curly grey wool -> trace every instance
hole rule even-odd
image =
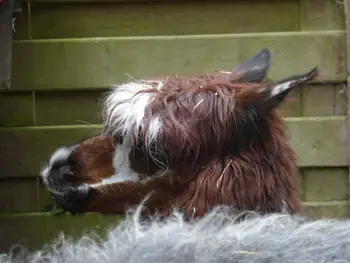
[[[86,236],[75,242],[64,239],[59,245],[46,247],[35,253],[24,253],[19,256],[4,255],[0,257],[0,262],[21,262],[94,263],[98,262],[129,263],[215,263],[266,262],[279,263],[331,263],[350,262],[350,220],[332,220],[328,219],[310,220],[285,214],[275,214],[260,216],[252,213],[242,221],[237,221],[237,217],[232,216],[228,209],[222,207],[214,210],[202,219],[190,222],[184,221],[181,214],[175,213],[168,219],[161,221],[156,218],[143,222],[139,219],[138,212],[127,216],[126,220],[110,231],[106,239],[97,243],[93,238]]]

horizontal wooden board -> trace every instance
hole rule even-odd
[[[336,167],[327,168],[324,167],[320,168],[309,168],[303,169],[303,182],[304,200],[308,202],[313,201],[334,201],[349,200],[349,186],[348,182],[349,178],[349,171],[348,167],[344,168]]]
[[[34,97],[33,92],[29,91],[30,92],[22,92],[18,93],[10,92],[6,92],[1,93],[0,98],[0,103],[1,107],[0,114],[0,127],[21,126],[26,126],[35,125],[34,104]]]
[[[12,213],[35,212],[49,212],[54,209],[55,205],[47,190],[47,189],[40,179],[36,177],[29,177],[25,178],[0,178],[0,191],[1,195],[0,202],[0,213],[6,213],[10,212]]]
[[[13,178],[9,179],[4,179],[0,180],[0,191],[1,195],[0,202],[0,213],[11,212],[28,212],[39,211],[39,201],[38,182],[38,178]]]
[[[345,29],[345,22],[344,7],[343,2],[334,0],[299,0],[300,6],[300,16],[301,30],[322,30]]]
[[[331,201],[329,202],[304,202],[303,204],[304,214],[308,217],[312,219],[323,218],[337,218],[335,219],[344,218],[350,218],[350,205],[349,201]]]
[[[12,245],[17,245],[19,244],[27,247],[30,249],[38,249],[47,243],[53,242],[59,238],[60,233],[62,233],[69,238],[70,236],[75,240],[80,237],[85,233],[95,233],[102,236],[105,232],[105,231],[114,226],[123,219],[123,217],[112,215],[105,215],[95,214],[80,216],[72,216],[68,215],[56,216],[51,216],[47,214],[30,214],[28,215],[22,214],[10,216],[0,215],[0,233],[1,237],[7,237],[0,239],[0,253],[9,251]]]
[[[45,245],[58,239],[60,233],[64,234],[66,238],[72,237],[75,241],[84,234],[96,233],[100,237],[104,238],[106,231],[116,226],[125,217],[121,216],[95,214],[80,216],[61,215],[59,216],[50,216],[46,214],[21,214],[9,216],[5,215],[0,215],[0,235],[7,238],[0,238],[0,253],[8,252],[12,245],[19,244],[31,250],[38,249]],[[349,217],[349,202],[339,201],[337,202],[319,202],[315,203],[309,202],[303,204],[304,212],[305,216],[312,218],[319,218],[323,217],[334,218],[342,218]]]
[[[348,166],[348,137],[347,122],[345,121],[346,117],[309,117],[307,118],[292,118],[287,122],[288,126],[290,139],[290,143],[298,156],[298,163],[300,167],[320,166],[324,167],[341,166]]]
[[[312,202],[333,201],[342,201],[348,199],[349,187],[347,183],[348,179],[348,167],[333,167],[329,168],[323,167],[315,168],[301,167],[297,178],[298,182],[299,194],[302,201]],[[50,212],[56,207],[46,188],[42,181],[35,177],[29,177],[27,178],[10,178],[0,179],[0,193],[2,193],[2,197],[0,200],[0,211],[5,212]]]
[[[0,113],[0,126],[4,127],[25,126],[71,125],[92,124],[101,124],[102,95],[108,90],[105,89],[89,90],[74,91],[68,90],[20,92],[3,93],[0,97],[0,103],[2,110]],[[347,100],[346,93],[347,87],[344,83],[338,85],[306,85],[299,89],[293,90],[286,101],[281,106],[281,112],[284,117],[318,116],[347,116]]]
[[[102,129],[99,125],[98,127],[91,125],[82,125],[80,126],[61,126],[57,127],[53,126],[40,128],[41,127],[14,128],[2,129],[0,132],[0,148],[4,154],[0,154],[0,177],[19,177],[38,176],[40,171],[46,163],[50,154],[57,148],[61,146],[74,143],[85,137],[93,136]]]
[[[299,22],[299,16],[298,1],[252,0],[254,1],[213,1],[155,2],[151,4],[147,2],[108,2],[102,4],[98,2],[78,3],[33,3],[30,8],[31,14],[30,22],[27,17],[18,18],[29,22],[18,24],[18,36],[27,35],[20,32],[28,30],[28,23],[31,23],[31,39],[99,37],[140,36],[179,35],[189,35],[235,33],[263,32],[296,31],[300,29]]]
[[[46,163],[51,153],[57,148],[64,145],[71,144],[79,140],[83,137],[94,135],[102,128],[100,125],[91,125],[89,126],[82,125],[78,126],[62,126],[40,127],[16,128],[5,128],[0,130],[0,147],[5,154],[0,155],[0,177],[23,177],[38,176],[41,169]],[[299,164],[301,167],[314,166],[348,166],[347,153],[347,130],[345,117],[330,117],[328,118],[287,118],[287,124],[290,131],[290,141],[292,146],[296,151],[299,156]]]
[[[81,91],[74,92],[70,91],[54,92],[36,92],[35,101],[36,125],[40,126],[47,125],[68,125],[91,124],[101,124],[101,101],[100,101],[103,90],[100,91]]]
[[[56,40],[31,40],[15,41],[13,45],[13,89],[19,90],[105,88],[112,84],[119,83],[135,78],[161,76],[165,77],[171,74],[196,74],[214,70],[225,69],[229,70],[242,60],[253,55],[264,47],[270,48],[274,54],[270,77],[275,78],[280,78],[308,70],[313,67],[318,66],[322,73],[320,80],[344,81],[347,77],[345,36],[344,31],[293,32],[270,33],[186,36],[140,37],[62,39]]]
[[[301,88],[301,98],[300,102],[301,111],[301,115],[309,117],[314,116],[343,116],[347,115],[348,104],[347,97],[347,84],[339,84],[337,85],[313,85],[305,86]],[[297,104],[296,100],[293,104]]]

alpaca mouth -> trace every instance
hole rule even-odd
[[[63,188],[59,188],[46,187],[55,205],[52,212],[55,214],[60,214],[61,212],[56,213],[58,209],[65,212],[69,212],[72,214],[77,214],[85,212],[85,207],[91,194],[91,187],[86,184],[81,185],[72,185],[68,187]]]
[[[47,191],[51,194],[58,196],[63,196],[64,194],[64,193],[62,190],[61,192],[56,189],[48,187],[47,186]]]

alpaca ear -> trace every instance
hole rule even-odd
[[[258,82],[264,80],[269,70],[270,66],[271,51],[269,49],[265,48],[259,52],[259,53],[236,66],[231,72],[233,74],[238,74],[243,76],[240,79],[240,81],[245,82]]]
[[[268,110],[274,107],[277,107],[289,93],[292,90],[296,87],[301,85],[314,78],[318,73],[318,68],[316,67],[308,72],[303,74],[297,75],[281,80],[274,84],[270,87],[265,89],[261,92],[256,105],[257,106],[262,109]]]

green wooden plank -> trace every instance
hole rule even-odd
[[[344,56],[345,44],[345,38],[344,31],[323,31],[321,32],[294,32],[272,33],[184,36],[103,38],[18,41],[14,41],[13,68],[13,89],[62,89],[103,88],[108,87],[112,84],[126,81],[130,79],[130,75],[135,78],[155,76],[166,76],[170,74],[196,74],[219,69],[230,69],[243,59],[255,53],[263,47],[268,47],[275,53],[270,76],[274,78],[280,78],[299,72],[308,70],[317,64],[322,72],[321,80],[345,80],[347,73],[346,60]]]
[[[305,31],[316,30],[328,30],[345,29],[344,8],[342,1],[328,0],[300,0],[300,16],[301,30],[307,30]]]
[[[299,194],[299,198],[303,201],[305,201],[305,195],[304,178],[303,172],[304,168],[302,167],[301,166],[298,170],[297,182]]]
[[[32,250],[35,249],[39,249],[44,245],[58,239],[61,232],[67,237],[71,237],[75,240],[80,237],[85,233],[95,233],[102,237],[103,237],[106,231],[120,222],[123,217],[112,215],[105,215],[95,214],[80,216],[71,216],[67,215],[57,216],[50,216],[43,214],[25,216],[20,214],[13,216],[8,216],[0,215],[0,232],[2,237],[7,237],[0,239],[0,252],[8,252],[11,246],[18,244],[22,245]]]
[[[325,218],[338,218],[336,219],[345,218],[349,218],[350,216],[350,206],[349,201],[333,201],[331,202],[304,202],[303,205],[304,215],[312,219]]]
[[[336,86],[335,99],[335,104],[334,102],[335,107],[334,111],[334,115],[340,116],[344,116],[348,115],[348,98],[347,94],[348,88],[346,83],[343,83]]]
[[[147,1],[142,3],[119,2],[109,2],[105,3],[93,2],[83,4],[79,3],[33,3],[31,9],[32,39],[98,37],[137,36],[184,35],[261,32],[299,31],[299,16],[298,1],[255,0],[255,1],[214,1],[156,2],[150,5]],[[265,16],[264,23],[261,23],[261,14]],[[27,28],[27,24],[21,24],[22,27]]]
[[[335,85],[312,85],[306,86],[301,89],[302,105],[302,115],[305,116],[335,116],[333,115],[343,116],[347,115],[347,99],[344,92],[345,92],[346,86],[344,88],[344,84],[337,84]]]
[[[39,249],[46,244],[58,239],[60,233],[62,233],[67,237],[76,240],[84,234],[94,233],[103,238],[106,232],[116,226],[124,218],[123,216],[95,214],[79,216],[71,216],[67,215],[55,216],[50,216],[46,214],[19,214],[17,215],[0,215],[0,233],[7,238],[0,238],[0,253],[6,253],[13,245],[20,244],[31,250]],[[312,218],[316,218],[327,217],[331,218],[344,217],[349,217],[349,203],[345,201],[339,201],[335,202],[303,202],[304,214]]]
[[[34,105],[33,92],[17,93],[9,92],[1,93],[0,98],[0,103],[1,107],[0,114],[0,127],[11,126],[27,126],[35,124],[34,113]]]
[[[97,2],[101,3],[116,2],[150,2],[150,0],[19,0],[19,2],[32,3],[48,2],[49,3],[61,2],[66,3],[88,3]],[[151,0],[151,2],[164,2],[183,1],[188,1],[186,0]],[[194,0],[197,1],[202,1],[200,0]]]
[[[11,81],[12,75],[11,68],[12,58],[11,60],[12,48],[12,13],[13,1],[1,1],[0,8],[0,62],[0,91],[7,90],[11,88]]]
[[[87,137],[95,135],[102,128],[91,125],[83,125],[81,126],[76,126],[46,127],[12,128],[4,129],[0,131],[0,148],[3,154],[0,155],[0,177],[17,177],[38,176],[40,171],[46,163],[50,154],[57,148],[61,146],[74,143],[83,137]]]
[[[341,168],[336,167],[332,168],[317,168],[305,169],[303,174],[304,178],[305,196],[305,201],[336,201],[347,200],[349,197],[348,193],[349,193],[348,177],[349,169],[347,168]]]
[[[36,92],[35,108],[37,125],[68,125],[91,124],[100,124],[102,120],[100,115],[101,109],[100,99],[103,91],[98,91],[68,92]]]
[[[82,125],[78,126],[62,126],[40,127],[16,128],[8,128],[0,130],[0,148],[7,154],[0,155],[0,177],[17,177],[38,176],[40,170],[46,163],[51,153],[60,146],[70,144],[75,142],[83,137],[93,135],[103,127],[100,125],[93,125],[87,126]],[[287,124],[290,131],[290,141],[292,146],[296,151],[299,156],[299,164],[301,167],[314,166],[348,166],[347,153],[347,133],[345,117],[330,117],[328,118],[287,118]]]
[[[288,126],[290,139],[290,143],[298,155],[298,166],[303,167],[317,166],[319,167],[348,166],[348,154],[347,150],[348,146],[348,138],[346,117],[311,117],[305,118],[294,118],[287,122]]]
[[[301,89],[295,89],[288,95],[288,99],[284,102],[283,103],[280,108],[281,112],[281,115],[284,117],[298,117],[302,116],[302,100],[301,93],[302,95]]]
[[[31,92],[25,93],[3,93],[0,97],[0,103],[3,109],[0,113],[0,126],[31,126],[34,124],[38,126],[61,125],[100,124],[101,101],[102,95],[106,90],[101,89],[97,90],[87,90],[73,91],[69,90],[55,91],[35,91],[35,111],[33,114],[33,100]],[[342,83],[337,85],[306,85],[301,89],[294,90],[289,96],[288,100],[281,105],[281,112],[283,117],[320,116],[346,116],[347,112],[347,99],[345,94],[347,87]],[[81,105],[85,105],[83,110]]]
[[[28,212],[39,211],[39,205],[38,178],[12,178],[10,179],[0,179],[0,191],[1,195],[0,202],[0,212]]]

